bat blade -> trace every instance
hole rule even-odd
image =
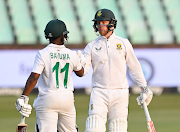
[[[27,124],[18,124],[17,127],[16,132],[27,132]]]
[[[147,123],[147,127],[149,132],[156,132],[155,129],[153,122],[154,121],[148,121]]]
[[[155,129],[153,122],[151,119],[148,108],[147,107],[146,103],[143,103],[143,106],[146,118],[147,124],[148,132],[156,132]]]

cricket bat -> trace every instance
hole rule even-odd
[[[27,126],[29,125],[25,124],[25,116],[22,115],[21,117],[21,121],[20,122],[17,126],[16,132],[27,132]],[[25,104],[28,104],[29,98],[26,98],[25,100]]]
[[[145,102],[142,104],[143,106],[146,118],[147,124],[148,132],[156,132],[155,129],[153,122],[151,119],[147,106]]]

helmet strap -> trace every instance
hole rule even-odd
[[[96,36],[100,36],[99,32],[95,32]]]
[[[102,36],[108,35],[107,34],[111,31],[114,31],[112,30],[108,30],[106,34]]]

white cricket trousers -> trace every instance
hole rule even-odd
[[[38,96],[34,101],[33,107],[35,108],[37,121],[40,132],[57,132],[57,127],[60,132],[76,132],[76,127],[75,129],[76,121],[76,112],[74,104],[74,96],[72,91],[65,91],[67,92],[62,91],[64,92],[54,93],[49,93],[48,95]]]
[[[106,123],[107,119],[107,113],[108,115],[108,122],[109,122],[115,119],[123,118],[127,118],[128,114],[129,96],[129,89],[107,89],[97,88],[93,88],[92,92],[91,93],[89,105],[89,115],[98,115],[103,118],[104,123]]]

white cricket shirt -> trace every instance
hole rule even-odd
[[[84,75],[87,74],[92,64],[93,71],[92,80],[92,87],[105,88],[129,88],[128,82],[126,77],[126,73],[127,67],[128,66],[131,73],[139,86],[147,86],[147,82],[146,81],[140,64],[137,58],[134,53],[131,43],[126,39],[117,36],[113,33],[109,38],[110,39],[106,39],[104,36],[100,36],[96,39],[88,44],[85,48],[83,53],[86,59],[86,65],[84,69]]]
[[[49,92],[54,92],[70,90],[72,91],[74,90],[71,74],[74,71],[72,70],[77,71],[81,70],[82,67],[80,63],[79,57],[78,57],[76,52],[71,50],[67,48],[63,45],[50,44],[41,50],[39,50],[35,58],[34,66],[33,67],[32,72],[36,73],[41,74],[38,80],[38,85],[39,95],[47,94]]]

